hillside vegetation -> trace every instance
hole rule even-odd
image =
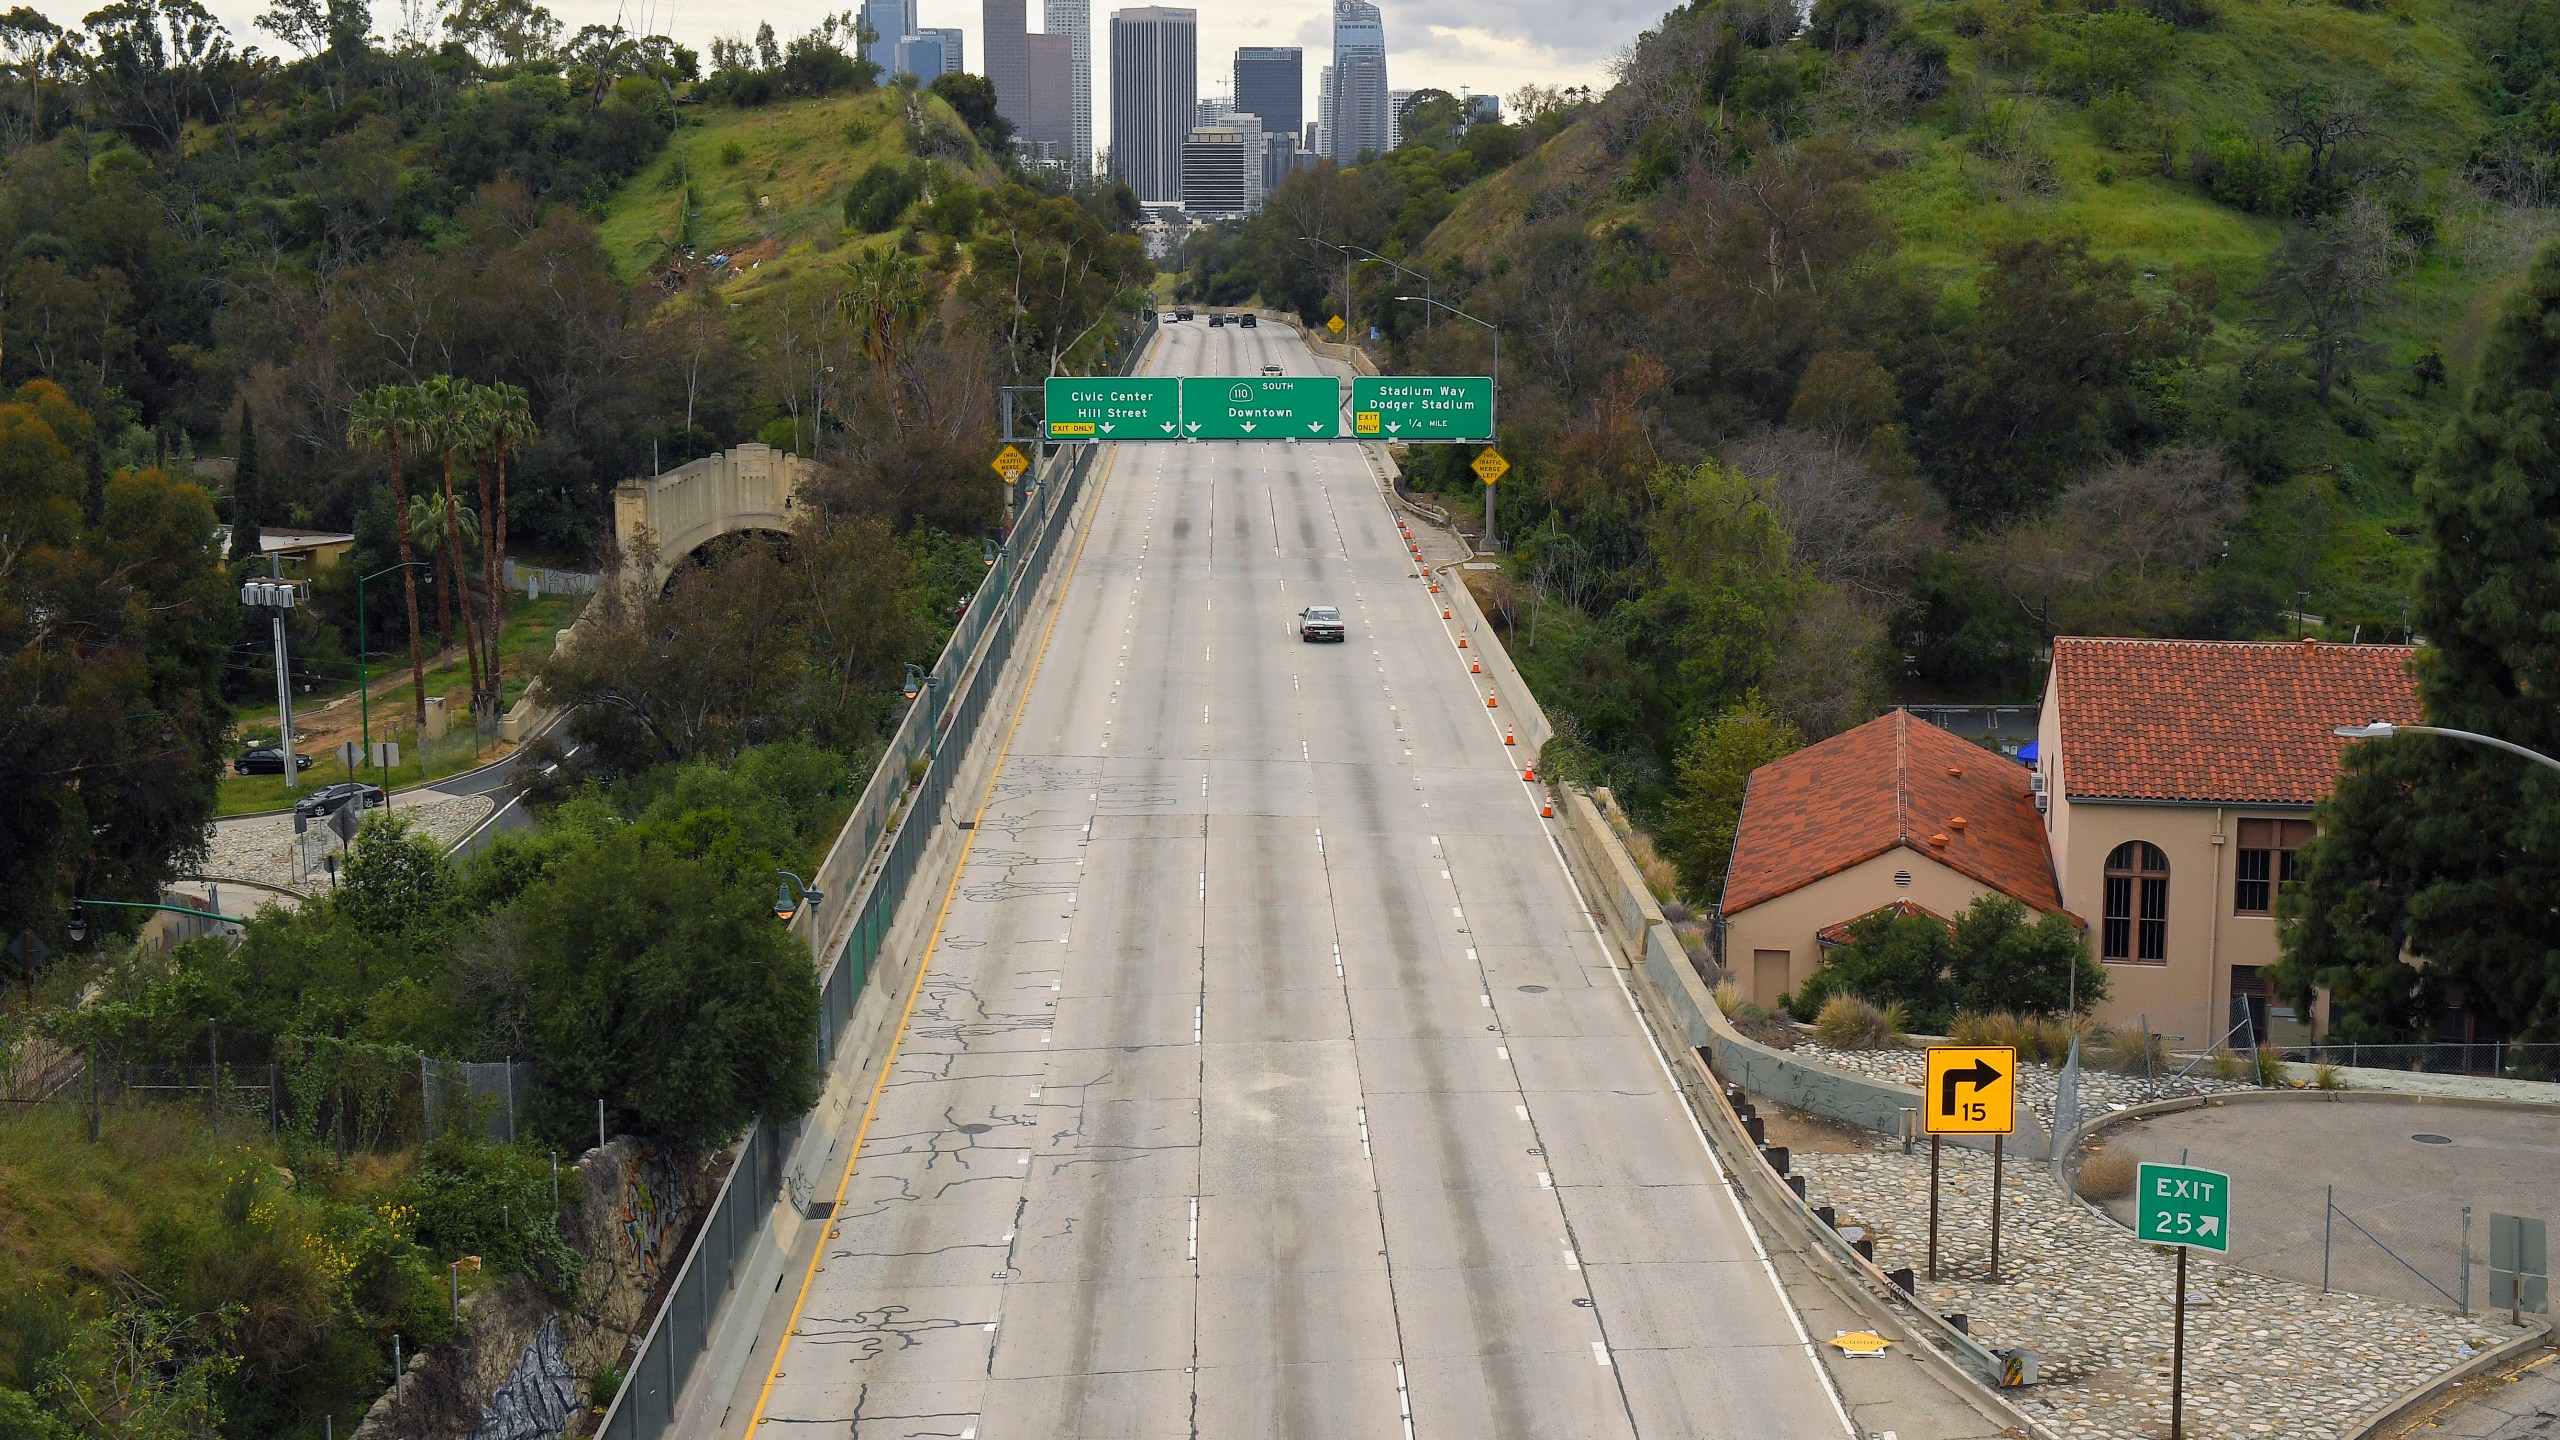
[[[1615,783],[1672,847],[1691,899],[1711,904],[1744,764],[1860,722],[1894,699],[2032,701],[2055,633],[2402,639],[2426,542],[2412,485],[2477,366],[2484,321],[2554,226],[2560,24],[2549,6],[2498,0],[1819,0],[1808,13],[1765,0],[1700,0],[1671,11],[1624,55],[1604,96],[1522,91],[1506,126],[1463,128],[1447,96],[1417,96],[1397,152],[1292,178],[1256,219],[1193,242],[1185,285],[1206,300],[1258,294],[1317,320],[1345,305],[1340,257],[1298,236],[1369,248],[1430,276],[1439,297],[1503,327],[1506,569],[1481,588],[1564,735],[1552,764]],[[1381,263],[1352,271],[1352,310],[1392,369],[1481,374],[1492,362],[1485,331],[1395,300],[1415,283]],[[1474,507],[1464,450],[1415,450],[1407,474]]]

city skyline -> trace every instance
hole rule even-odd
[[[1523,83],[1607,87],[1609,59],[1672,9],[1674,0],[1590,0],[1568,8],[1534,0],[1379,0],[1391,37],[1390,62],[1397,87],[1506,94]],[[642,33],[666,33],[708,58],[709,41],[728,34],[751,38],[759,22],[769,23],[785,43],[844,7],[829,0],[777,0],[745,14],[733,7],[648,3],[637,8],[607,0],[543,0],[569,34],[588,24],[622,24]],[[1293,0],[1279,5],[1200,5],[1202,85],[1222,89],[1236,49],[1250,46],[1298,47],[1305,52],[1304,116],[1315,118],[1317,69],[1331,61],[1331,0]],[[911,0],[913,26],[962,30],[965,70],[984,75],[986,56],[979,0]],[[1110,10],[1126,6],[1083,0],[1091,26],[1090,75],[1089,147],[1097,157],[1108,148],[1108,56],[1101,38]],[[253,23],[269,0],[208,0],[208,4],[239,44],[274,54],[284,46]],[[375,32],[388,34],[400,23],[396,7],[376,6]],[[1028,30],[1051,31],[1039,0],[1030,0]]]

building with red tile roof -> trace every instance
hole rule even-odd
[[[2063,637],[2056,639],[2040,717],[2035,780],[2063,896],[2088,922],[2111,986],[2100,1017],[2127,1022],[2146,1015],[2152,1028],[2202,1047],[2241,1027],[2260,1040],[2307,1039],[2315,1017],[2293,1015],[2271,996],[2262,972],[2279,957],[2273,900],[2292,873],[2295,853],[2313,832],[2312,807],[2330,791],[2346,744],[2332,730],[2377,719],[2411,723],[2424,718],[2410,669],[2413,647],[2321,642],[2219,642]]]
[[[2065,909],[2026,767],[1898,710],[1753,771],[1748,783],[1719,914],[1728,970],[1749,998],[1766,1006],[1803,985],[1838,927],[1890,904],[1941,918],[1959,913],[1984,894],[2005,894],[2042,913]]]

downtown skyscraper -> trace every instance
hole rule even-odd
[[[1043,30],[1046,34],[1066,36],[1070,42],[1070,93],[1072,136],[1071,164],[1075,175],[1090,175],[1094,158],[1093,47],[1090,0],[1045,0]]]
[[[1333,0],[1333,61],[1324,117],[1328,152],[1338,165],[1350,166],[1365,152],[1383,153],[1391,148],[1391,113],[1382,17],[1378,6],[1366,0]]]
[[[1197,116],[1197,11],[1189,8],[1147,6],[1115,11],[1111,16],[1112,106],[1112,168],[1142,202],[1177,203],[1182,199],[1182,150]]]
[[[982,22],[985,74],[994,89],[998,113],[1011,122],[1018,134],[1026,131],[1029,123],[1026,0],[982,0]]]

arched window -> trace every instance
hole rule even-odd
[[[2161,849],[2147,842],[2133,841],[2117,846],[2107,858],[2104,875],[2104,903],[2102,933],[2102,960],[2165,962],[2169,865]]]

